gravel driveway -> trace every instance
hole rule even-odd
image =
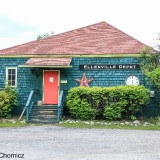
[[[160,160],[160,131],[148,131],[128,130],[106,129],[74,129],[59,127],[48,125],[42,126],[33,126],[18,128],[0,128],[0,158],[3,159],[14,159],[37,160]],[[19,158],[11,157],[13,158],[7,158],[13,154]],[[5,155],[1,153],[5,153],[6,158],[1,158],[1,157]],[[24,158],[20,158],[22,154],[24,154]]]

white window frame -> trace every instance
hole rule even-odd
[[[8,70],[11,69],[15,69],[15,75],[16,73],[15,80],[15,85],[9,85],[12,87],[17,87],[17,67],[6,67],[6,85],[8,85]]]

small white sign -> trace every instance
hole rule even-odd
[[[49,82],[53,83],[54,81],[54,77],[50,77],[49,80]]]

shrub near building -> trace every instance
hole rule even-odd
[[[95,119],[99,118],[101,119],[114,120],[131,119],[135,114],[136,113],[141,110],[142,107],[149,101],[150,97],[150,93],[148,89],[147,89],[143,86],[118,86],[114,87],[110,87],[106,88],[94,87],[90,88],[82,87],[77,87],[70,89],[69,93],[67,97],[67,105],[72,118],[84,120]]]
[[[10,118],[11,116],[11,112],[13,108],[13,107],[17,106],[18,102],[17,97],[17,92],[16,90],[9,87],[7,87],[1,91],[0,92],[0,118],[2,117],[6,118]]]

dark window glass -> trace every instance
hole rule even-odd
[[[11,71],[13,70],[9,69],[8,70],[8,74],[11,74]]]
[[[15,75],[12,75],[12,80],[15,80]]]
[[[8,80],[11,80],[11,75],[8,75]]]
[[[12,69],[12,75],[15,75],[15,69]]]

